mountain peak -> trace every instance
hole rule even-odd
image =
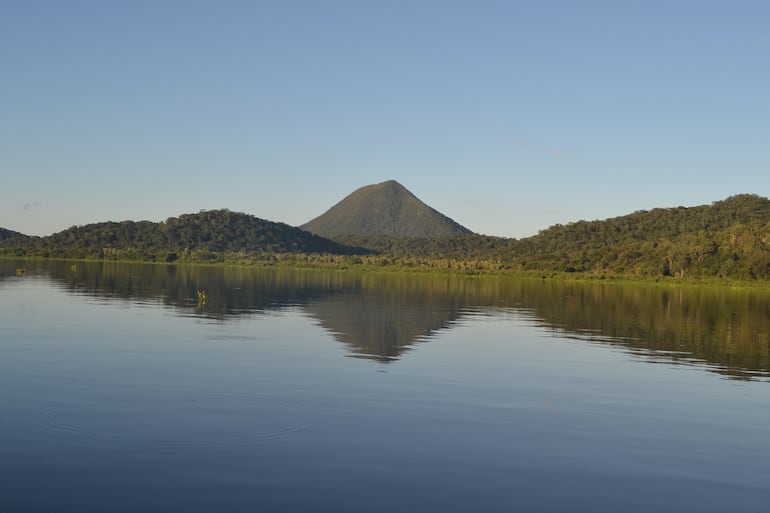
[[[325,237],[344,236],[374,236],[413,237],[438,237],[468,234],[472,232],[424,203],[397,181],[389,180],[383,182],[362,187],[353,192],[320,216],[301,226],[305,230]]]

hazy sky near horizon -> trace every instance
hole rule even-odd
[[[522,238],[554,224],[612,217],[643,209],[707,204],[741,192],[770,196],[770,5],[764,1],[272,1],[30,1],[5,2],[0,13],[0,227],[43,236],[73,226],[108,220],[158,220],[203,209],[226,208],[297,226],[317,216],[358,187],[394,178],[428,204],[476,232]]]

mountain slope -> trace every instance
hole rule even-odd
[[[0,228],[0,241],[3,241],[13,239],[25,239],[30,237],[26,235],[19,232],[14,231],[2,228]]]
[[[359,188],[320,216],[299,227],[305,230],[326,237],[351,236],[436,237],[468,234],[472,232],[424,203],[396,181],[392,180]]]
[[[172,261],[185,255],[196,254],[205,259],[212,253],[242,252],[247,253],[321,253],[350,254],[362,252],[288,225],[260,219],[250,215],[226,210],[214,210],[172,217],[161,223],[146,221],[105,222],[73,227],[49,236],[15,243],[14,247],[23,249],[29,255],[58,256],[80,258],[130,258],[144,260],[163,260]]]
[[[399,259],[407,265],[424,265],[420,259],[441,259],[447,269],[537,271],[548,272],[580,272],[595,275],[620,275],[658,279],[665,276],[770,280],[770,200],[756,195],[742,194],[706,205],[692,207],[658,208],[603,220],[585,221],[553,226],[534,236],[518,240],[477,235],[428,239],[424,238],[367,237],[359,236],[338,237],[337,241],[368,248]]]
[[[538,252],[571,249],[575,250],[603,248],[614,244],[632,241],[641,241],[656,242],[662,239],[674,239],[681,236],[714,233],[727,230],[738,224],[759,223],[770,223],[770,199],[750,194],[740,194],[711,204],[691,207],[658,208],[648,211],[639,211],[623,216],[598,221],[580,221],[564,225],[556,225],[544,230],[532,237],[521,239],[529,248],[529,252]]]
[[[581,221],[567,225],[556,225],[532,237],[519,240],[507,257],[520,268],[529,269],[601,273],[605,272],[639,276],[692,276],[713,278],[770,279],[770,200],[756,195],[742,194],[706,205],[688,208],[680,207],[643,211],[601,221]]]

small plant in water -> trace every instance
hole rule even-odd
[[[198,303],[197,304],[197,308],[200,309],[207,305],[208,301],[208,296],[206,292],[204,290],[198,289],[197,292]]]

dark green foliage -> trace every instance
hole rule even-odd
[[[538,235],[524,240],[528,243],[531,252],[539,253],[552,251],[582,249],[599,249],[632,241],[657,241],[702,233],[712,233],[727,230],[740,223],[765,222],[770,221],[770,200],[754,195],[737,195],[710,205],[693,207],[661,208],[648,211],[639,211],[625,216],[599,221],[581,221],[565,225],[557,225],[542,231]]]
[[[582,221],[564,226],[558,225],[543,231],[537,235],[520,241],[520,245],[511,254],[522,268],[578,272],[623,274],[644,277],[671,276],[687,276],[749,279],[770,279],[770,200],[754,195],[737,195],[710,205],[687,208],[682,207],[644,211],[602,221]]]
[[[353,192],[322,215],[301,226],[301,228],[325,237],[356,236],[424,237],[429,238],[471,234],[471,231],[433,209],[421,201],[399,183],[393,180],[363,187]]]
[[[519,240],[476,235],[437,238],[357,237],[335,237],[339,242],[369,248],[391,256],[403,265],[423,265],[423,259],[434,259],[430,266],[450,269],[490,271],[498,270],[583,273],[598,276],[624,275],[645,278],[657,278],[666,276],[710,278],[755,279],[770,279],[770,200],[754,195],[737,195],[710,205],[688,208],[680,207],[636,212],[629,215],[600,221],[584,221],[551,227],[535,236]]]
[[[258,254],[263,253],[325,253],[348,254],[365,252],[365,250],[350,248],[282,223],[271,222],[248,215],[227,210],[217,210],[183,215],[158,223],[143,221],[105,222],[73,227],[47,237],[12,242],[3,246],[7,254],[54,257],[169,261],[219,261],[224,253]]]
[[[470,234],[438,237],[403,237],[383,235],[337,236],[334,242],[292,227],[225,210],[203,212],[168,219],[165,223],[142,222],[102,223],[68,229],[48,237],[23,237],[0,240],[0,255],[164,261],[196,261],[332,267],[397,267],[457,271],[466,273],[523,272],[546,276],[564,272],[596,277],[622,276],[655,279],[666,277],[753,280],[770,280],[770,200],[754,195],[739,195],[706,206],[656,209],[600,221],[586,221],[554,226],[532,237],[519,240]]]
[[[29,238],[29,236],[23,234],[18,232],[2,228],[0,228],[0,242],[8,240],[20,240]]]
[[[2,228],[0,228],[0,256],[20,256],[26,253],[18,246],[27,245],[38,238],[33,237],[14,231]]]
[[[335,237],[334,240],[346,245],[368,248],[377,252],[399,257],[440,258],[466,260],[481,258],[493,258],[502,259],[511,255],[513,251],[520,246],[519,242],[515,239],[472,234],[468,235],[436,237],[414,237],[372,236],[353,236]]]

